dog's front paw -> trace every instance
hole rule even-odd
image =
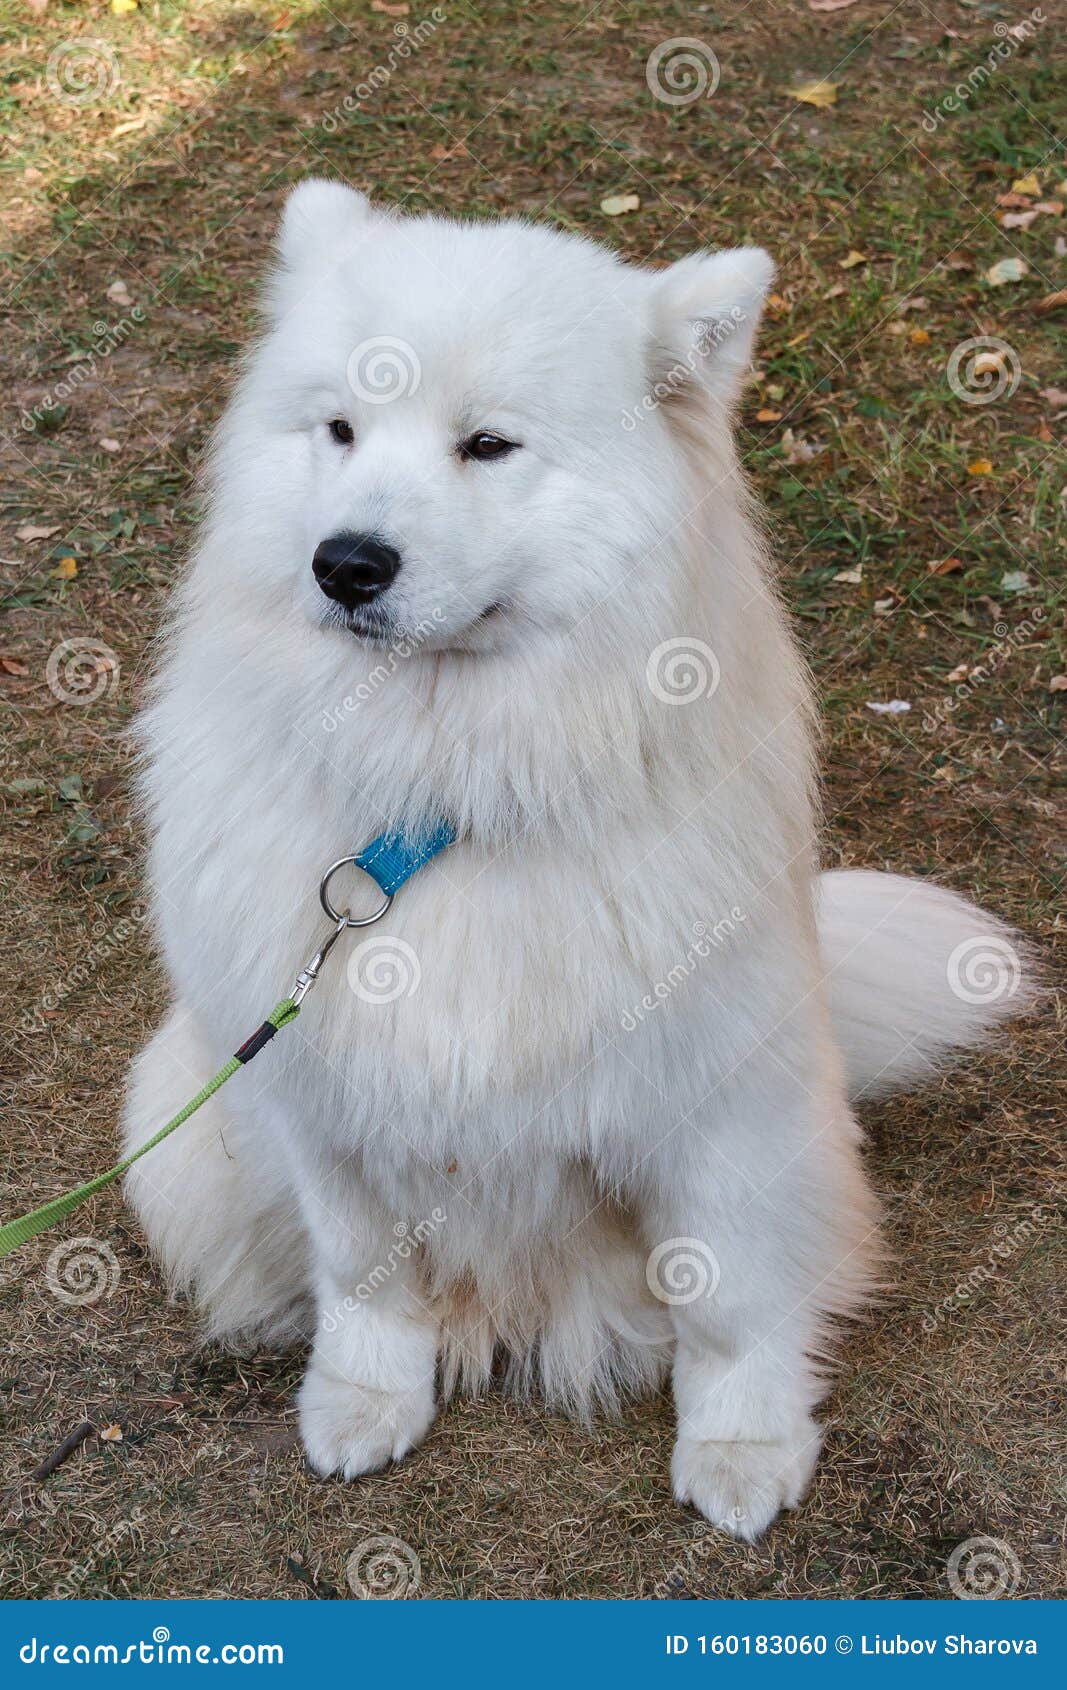
[[[704,1441],[679,1437],[672,1460],[672,1481],[675,1498],[681,1503],[691,1503],[713,1524],[734,1536],[753,1543],[783,1508],[795,1508],[808,1488],[818,1457],[823,1433],[810,1419],[793,1438],[770,1441]]]
[[[380,1469],[392,1461],[398,1461],[423,1439],[435,1416],[433,1378],[407,1392],[376,1390],[355,1385],[314,1362],[306,1373],[298,1398],[301,1437],[311,1467],[324,1476],[337,1473],[347,1480]]]

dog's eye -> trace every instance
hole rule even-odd
[[[333,440],[339,444],[346,445],[353,443],[354,439],[354,431],[348,421],[342,418],[335,418],[328,425],[330,434]]]
[[[489,431],[478,431],[462,442],[459,448],[460,457],[465,460],[487,461],[505,456],[518,448],[519,444]]]

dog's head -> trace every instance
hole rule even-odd
[[[270,323],[235,401],[223,445],[229,524],[249,524],[256,537],[238,565],[292,604],[339,637],[388,641],[402,634],[431,650],[495,651],[598,618],[646,619],[676,591],[656,557],[694,501],[690,448],[715,453],[746,369],[772,262],[757,249],[694,256],[658,272],[636,269],[583,239],[520,223],[474,224],[387,215],[338,182],[306,181],[286,204],[270,296]]]

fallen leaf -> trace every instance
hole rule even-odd
[[[790,97],[821,109],[835,105],[837,100],[838,85],[820,78],[786,90]]]
[[[98,443],[102,449],[110,453],[118,453],[121,449],[120,442],[110,437],[102,437]]]
[[[886,715],[897,715],[909,712],[911,708],[910,702],[898,699],[894,699],[887,702],[867,701],[866,708],[877,714]]]
[[[26,676],[29,672],[28,667],[19,660],[8,656],[0,656],[0,667],[8,674],[15,676]]]
[[[839,571],[832,578],[835,583],[859,585],[863,580],[862,564],[853,568]]]
[[[110,138],[115,139],[130,133],[136,132],[146,127],[148,122],[147,114],[143,114],[137,117],[124,122],[120,124],[110,131]]]
[[[823,299],[827,301],[845,294],[847,290],[844,284],[835,284],[823,295]]]
[[[1038,201],[1033,208],[1036,213],[1044,215],[1062,215],[1064,208],[1064,202],[1058,199]]]
[[[845,9],[856,3],[858,0],[808,0],[809,9],[814,12],[830,13]]]
[[[782,434],[780,443],[785,457],[790,464],[802,464],[810,462],[825,448],[821,445],[809,442],[794,434],[792,428],[787,427]]]
[[[928,298],[921,296],[914,296],[901,301],[897,308],[898,313],[903,314],[911,310],[923,310],[927,308],[929,303]]]
[[[51,572],[52,577],[62,580],[73,579],[79,571],[75,557],[67,555],[61,558],[56,566]]]
[[[897,600],[891,596],[875,600],[873,607],[875,613],[879,615],[887,615],[895,608]]]
[[[117,16],[126,15],[135,11],[138,9],[138,0],[110,0],[110,9],[113,14]]]
[[[105,1442],[119,1442],[123,1440],[123,1434],[120,1427],[117,1423],[113,1423],[102,1429],[99,1435],[101,1440]],[[116,1],[112,0],[113,9]]]
[[[1003,208],[1029,208],[1032,202],[1029,196],[1013,192],[1007,192],[997,196],[996,201],[997,206]]]
[[[1051,692],[1058,692],[1067,691],[1067,674],[1060,674],[1052,677],[1049,682],[1048,689]]]
[[[62,801],[76,804],[82,802],[84,795],[82,777],[78,774],[72,774],[61,778],[57,784],[57,792]]]
[[[938,560],[927,563],[926,567],[929,574],[938,576],[961,571],[963,567],[962,561],[955,557],[950,557]]]
[[[772,317],[779,317],[788,313],[792,308],[790,302],[777,292],[772,292],[767,296],[766,307]]]
[[[1023,279],[1028,273],[1029,268],[1025,261],[1015,256],[998,261],[985,272],[985,280],[992,286],[999,286]]]
[[[897,321],[889,324],[885,332],[890,336],[901,337],[908,333],[907,327],[905,323]]]
[[[918,327],[911,330],[909,337],[912,344],[919,345],[926,345],[930,343],[931,337],[927,331]]]
[[[1047,314],[1060,308],[1067,303],[1067,289],[1061,289],[1045,296],[1034,305],[1034,310],[1040,314]]]
[[[947,682],[952,683],[956,683],[966,681],[974,671],[971,665],[966,662],[962,662],[948,673],[946,677]]]
[[[782,412],[780,411],[768,408],[763,408],[758,411],[756,415],[757,422],[769,423],[781,420]]]
[[[126,282],[120,279],[111,283],[107,290],[107,299],[123,307],[130,307],[133,303],[132,297],[130,296]]]
[[[1008,231],[1018,229],[1025,230],[1029,228],[1038,215],[1037,208],[1015,212],[1005,212],[1000,219],[1001,227]]]
[[[1039,391],[1041,397],[1045,399],[1049,405],[1058,408],[1062,406],[1067,406],[1067,390],[1063,390],[1053,386]],[[20,533],[19,538],[26,537]]]
[[[46,526],[31,524],[27,524],[16,530],[16,538],[23,542],[48,539],[58,532],[61,525]]]
[[[614,217],[638,210],[641,204],[640,197],[634,193],[607,196],[600,204],[600,211],[606,215]]]
[[[1006,591],[1014,593],[1024,592],[1029,589],[1032,584],[1029,574],[1022,570],[1006,571],[1001,578],[1001,586]]]
[[[410,14],[410,6],[400,0],[395,3],[387,3],[387,0],[371,0],[371,8],[372,12],[395,17],[404,17]]]
[[[968,474],[975,476],[987,476],[993,474],[993,465],[990,459],[984,458],[980,458],[971,462],[967,467]]]
[[[1023,195],[1038,195],[1041,191],[1040,181],[1034,172],[1013,181],[1012,186],[1012,192]]]
[[[838,267],[847,270],[866,264],[868,260],[866,255],[855,249],[851,249],[845,258],[838,261]]]
[[[955,255],[944,260],[944,267],[957,272],[965,272],[973,270],[975,266],[973,260],[961,255]]]

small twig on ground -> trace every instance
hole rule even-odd
[[[92,1421],[85,1420],[76,1427],[31,1474],[32,1480],[41,1481],[46,1479],[75,1452],[90,1434],[96,1429]]]

